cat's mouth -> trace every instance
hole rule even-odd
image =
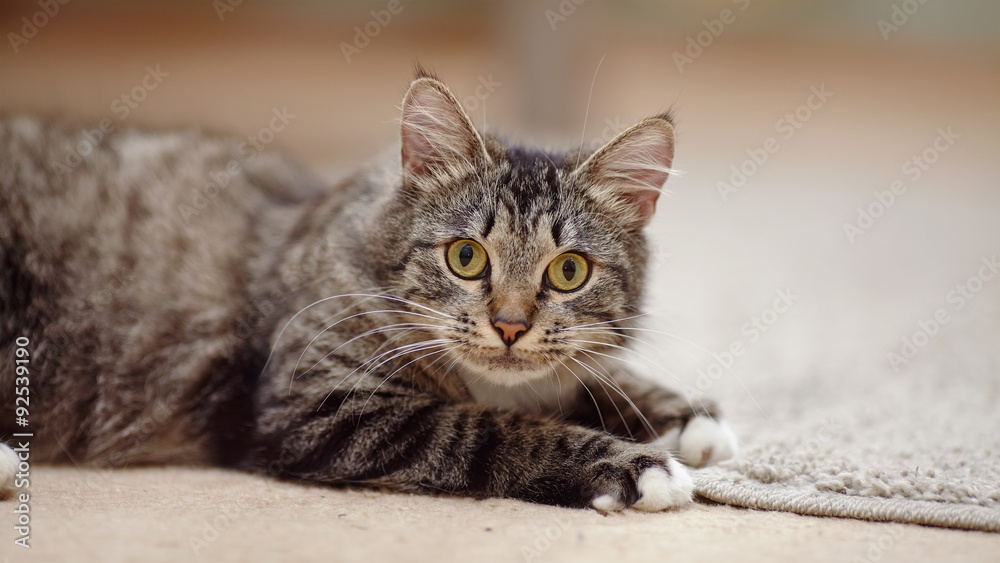
[[[508,384],[515,384],[547,375],[551,373],[551,368],[548,363],[539,362],[522,356],[508,349],[492,354],[476,354],[467,356],[464,360],[465,365],[488,379]]]
[[[492,369],[513,370],[521,371],[524,370],[532,370],[537,369],[537,364],[528,360],[523,359],[516,356],[508,351],[500,355],[481,359],[483,363]]]

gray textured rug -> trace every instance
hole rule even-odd
[[[1000,262],[1000,191],[983,187],[995,173],[957,169],[953,172],[971,182],[951,190],[926,185],[852,244],[841,229],[866,202],[866,194],[831,186],[803,191],[789,186],[761,187],[726,205],[706,194],[687,194],[679,187],[665,209],[674,209],[655,234],[663,249],[655,277],[651,327],[663,332],[637,361],[665,383],[683,387],[691,396],[708,395],[719,400],[742,444],[739,458],[695,473],[696,491],[706,499],[742,507],[1000,532]]]
[[[808,410],[780,425],[768,424],[765,418],[741,421],[745,445],[741,458],[696,473],[695,480],[699,494],[711,500],[741,506],[827,516],[837,516],[1000,532],[1000,410],[997,406],[997,356],[985,357],[982,350],[962,349],[981,327],[968,326],[968,333],[955,335],[942,352],[899,374],[863,373],[846,384],[824,385],[817,380],[811,397],[804,397]],[[838,375],[817,370],[810,376],[832,380]]]

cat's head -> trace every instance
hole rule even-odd
[[[596,151],[553,152],[514,146],[478,132],[447,87],[431,76],[417,75],[403,101],[401,135],[402,184],[379,229],[377,257],[394,294],[420,304],[412,310],[428,317],[402,320],[435,325],[424,329],[429,339],[440,339],[446,349],[437,365],[450,366],[497,383],[514,385],[551,374],[557,366],[611,352],[605,344],[622,344],[624,339],[615,327],[628,326],[637,314],[644,283],[647,247],[641,231],[653,214],[657,198],[670,172],[675,132],[666,114],[641,121]]]

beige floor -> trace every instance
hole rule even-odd
[[[697,504],[681,511],[657,514],[630,513],[601,516],[595,512],[555,508],[505,500],[473,500],[337,490],[277,482],[255,476],[216,470],[180,469],[149,469],[104,471],[46,467],[33,469],[30,551],[11,547],[7,538],[1,551],[9,561],[306,561],[621,561],[831,561],[995,561],[1000,549],[1000,535],[983,533],[803,516]]]

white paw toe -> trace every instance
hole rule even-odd
[[[602,512],[612,512],[624,509],[624,504],[618,499],[612,495],[608,494],[603,494],[593,499],[591,503],[592,507]]]
[[[736,437],[732,430],[723,422],[719,422],[707,416],[699,416],[690,420],[680,435],[677,456],[685,464],[692,467],[700,467],[734,457],[738,450],[738,446]]]
[[[0,500],[8,498],[15,490],[14,484],[19,462],[19,459],[16,453],[3,443],[0,443]]]
[[[693,482],[686,469],[672,459],[668,461],[669,473],[661,468],[656,467],[645,470],[640,476],[637,483],[640,495],[639,500],[631,507],[637,510],[653,512],[683,506],[692,502],[693,488]]]

